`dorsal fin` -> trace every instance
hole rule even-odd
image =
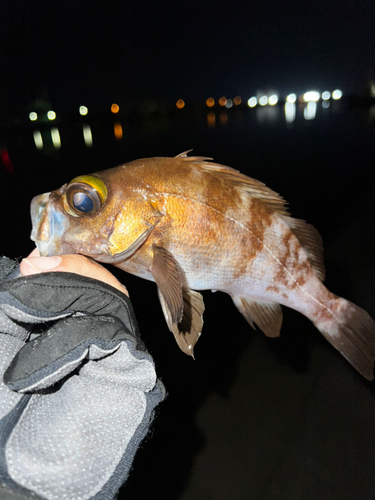
[[[285,200],[278,194],[259,181],[249,177],[230,167],[210,162],[211,158],[202,157],[186,156],[191,150],[180,154],[176,157],[183,161],[192,163],[201,170],[210,174],[219,176],[238,188],[247,192],[250,196],[259,200],[272,212],[281,216],[291,229],[294,234],[299,240],[306,253],[311,264],[319,279],[323,281],[325,277],[325,269],[323,255],[323,247],[322,240],[317,230],[311,225],[302,220],[291,218],[287,211]]]
[[[273,191],[260,181],[249,177],[230,167],[210,162],[211,158],[201,157],[188,157],[187,154],[189,151],[182,153],[176,157],[185,162],[191,162],[202,171],[210,174],[219,176],[226,181],[234,186],[247,192],[252,197],[262,202],[271,212],[275,212],[281,215],[288,215],[285,201],[280,195]]]
[[[298,239],[303,247],[312,266],[319,279],[323,282],[325,278],[325,270],[322,238],[316,229],[311,225],[302,220],[289,217],[283,217],[284,221],[288,224],[294,234]]]

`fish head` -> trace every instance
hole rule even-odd
[[[30,237],[36,244],[42,256],[51,256],[63,254],[83,254],[101,262],[117,263],[130,257],[145,241],[160,219],[160,215],[155,209],[154,195],[144,186],[127,183],[118,168],[89,175],[79,176],[55,191],[35,196],[31,203],[32,232]]]

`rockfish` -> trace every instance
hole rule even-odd
[[[159,298],[167,324],[182,351],[193,357],[193,348],[202,332],[204,304],[202,296],[197,290],[211,289],[228,293],[241,313],[253,328],[257,325],[268,337],[279,337],[282,320],[282,305],[295,309],[309,318],[331,344],[367,379],[372,380],[375,357],[375,323],[367,312],[348,301],[333,294],[323,285],[324,275],[323,249],[320,235],[311,225],[290,216],[281,197],[263,184],[231,168],[214,163],[204,157],[190,157],[183,153],[173,158],[152,158],[136,160],[105,171],[77,177],[55,191],[37,196],[31,202],[32,236],[42,256],[79,253],[104,263],[110,263],[139,277],[156,282]]]

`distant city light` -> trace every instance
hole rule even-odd
[[[278,100],[278,96],[276,94],[274,94],[270,96],[269,95],[268,102],[271,106],[272,104],[272,106],[277,104]]]
[[[329,99],[330,99],[331,95],[329,91],[324,91],[322,94],[322,99],[325,101]]]
[[[292,93],[287,96],[286,101],[289,103],[295,103],[297,98],[296,94],[294,93]]]
[[[213,107],[215,104],[215,102],[213,98],[211,97],[207,99],[206,102],[207,107]]]
[[[52,128],[51,131],[51,136],[53,145],[55,148],[56,149],[60,149],[61,147],[61,140],[59,132],[60,131],[56,128]]]
[[[227,100],[225,96],[224,96],[220,98],[219,101],[218,100],[220,106],[225,106],[227,102]]]
[[[307,105],[304,109],[304,118],[307,120],[313,120],[316,116],[316,112],[317,106],[316,101],[309,101]]]
[[[117,104],[113,103],[111,106],[111,111],[113,114],[117,114],[118,113],[120,108],[119,107]]]
[[[36,112],[30,112],[29,117],[30,120],[32,121],[36,121],[38,118],[38,116]]]
[[[241,104],[242,102],[242,100],[240,96],[236,96],[233,100],[234,105],[237,106]]]
[[[84,140],[86,147],[92,147],[93,143],[92,134],[90,126],[85,124],[84,126],[83,124],[83,134]]]
[[[261,96],[259,100],[259,104],[262,106],[264,106],[268,103],[268,99],[266,95],[262,95],[264,96]]]
[[[117,140],[121,140],[123,137],[123,131],[122,126],[120,122],[115,122],[114,125],[114,133],[115,137]]]
[[[317,102],[320,98],[320,93],[316,91],[308,91],[310,92],[306,92],[303,96],[304,101],[307,102]]]
[[[56,118],[56,113],[54,111],[50,110],[47,113],[47,118],[52,121],[53,120],[57,119]]]
[[[341,98],[342,96],[342,91],[338,89],[337,89],[332,92],[332,98],[335,100],[337,100]]]
[[[252,108],[256,106],[257,104],[257,98],[255,97],[250,97],[252,98],[248,99],[248,106]]]
[[[231,108],[233,105],[233,101],[230,99],[229,98],[225,104],[226,109],[227,108]]]
[[[213,111],[209,111],[207,115],[207,123],[210,128],[211,128],[215,127],[216,117],[214,112]]]
[[[179,99],[176,103],[176,107],[179,109],[181,109],[185,107],[185,102],[181,99]]]
[[[84,116],[88,114],[88,108],[85,106],[80,106],[79,111],[80,115]]]
[[[35,130],[33,133],[34,141],[35,144],[37,149],[39,150],[43,149],[43,141],[41,133],[39,130]]]
[[[293,102],[287,101],[285,104],[284,110],[285,112],[285,117],[286,123],[288,123],[289,124],[294,122],[296,117],[296,105],[294,101]]]

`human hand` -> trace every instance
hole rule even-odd
[[[82,255],[64,255],[52,257],[41,257],[37,248],[35,248],[28,257],[22,260],[20,264],[20,271],[22,276],[27,276],[40,273],[51,272],[68,272],[77,274],[101,281],[110,285],[129,296],[126,287],[119,282],[112,273],[98,263]]]
[[[109,500],[114,497],[121,484],[126,480],[135,452],[147,432],[153,417],[153,409],[165,396],[163,385],[157,381],[153,361],[140,340],[134,314],[129,299],[120,290],[101,281],[77,274],[76,262],[82,262],[80,256],[64,256],[60,262],[69,263],[67,270],[76,272],[38,272],[24,260],[21,265],[23,276],[0,283],[0,455],[4,457],[0,464],[0,499],[52,498]],[[30,339],[35,327],[41,328],[42,333]],[[29,258],[37,269],[34,259],[44,259],[33,253]]]

